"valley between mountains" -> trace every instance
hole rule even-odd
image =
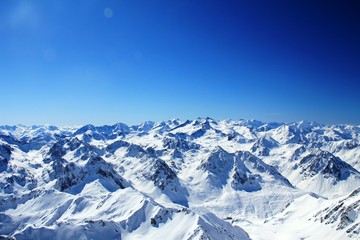
[[[360,126],[346,125],[325,125],[313,122],[269,123],[252,120],[214,120],[210,118],[200,118],[193,120],[182,121],[177,119],[161,122],[147,122],[132,126],[121,123],[109,126],[56,127],[52,126],[0,126],[0,239],[193,239],[261,239],[295,239],[360,239]]]

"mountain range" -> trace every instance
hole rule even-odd
[[[360,239],[360,126],[346,125],[326,125],[313,122],[269,123],[252,120],[214,120],[209,117],[183,121],[178,119],[160,122],[147,121],[139,125],[129,126],[123,123],[101,126],[87,125],[79,127],[33,126],[0,126],[0,239],[203,239]]]

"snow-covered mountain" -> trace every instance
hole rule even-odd
[[[208,239],[333,239],[360,238],[358,216],[360,212],[359,204],[360,168],[360,127],[348,125],[325,125],[312,122],[280,123],[265,123],[253,120],[226,120],[218,121],[208,118],[199,118],[192,121],[171,120],[162,122],[147,122],[132,127],[122,123],[109,126],[99,126],[87,125],[82,127],[62,128],[51,126],[0,126],[0,239]]]

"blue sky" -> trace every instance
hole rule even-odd
[[[270,1],[228,0],[224,1],[158,0],[55,0],[39,1],[2,0],[0,11],[0,74],[2,109],[0,124],[44,124],[67,125],[92,123],[99,125],[120,122],[135,124],[146,120],[189,119],[208,116],[217,119],[253,119],[282,122],[308,120],[326,123],[345,123],[360,124],[360,8],[355,1],[304,1]]]

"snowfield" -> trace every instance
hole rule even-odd
[[[132,127],[121,123],[110,126],[92,126],[59,128],[54,126],[0,126],[0,239],[214,239],[282,239],[286,240],[299,239],[360,239],[360,127],[348,125],[324,125],[313,122],[279,123],[265,123],[253,120],[226,120],[218,121],[208,118],[199,118],[192,121],[171,120],[164,122],[147,122]]]

